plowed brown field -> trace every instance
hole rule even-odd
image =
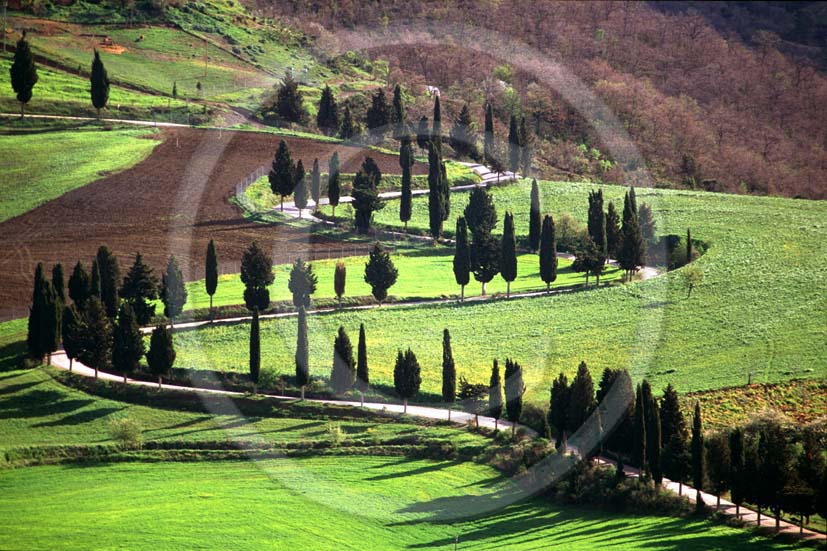
[[[54,263],[62,261],[67,279],[75,263],[81,259],[88,269],[97,248],[104,243],[120,257],[122,274],[126,271],[136,252],[141,252],[159,276],[170,253],[177,257],[187,280],[203,279],[205,251],[209,240],[215,239],[222,273],[239,271],[240,258],[245,248],[255,239],[271,252],[276,262],[290,262],[300,255],[308,259],[342,252],[342,244],[281,224],[259,224],[244,219],[240,210],[229,202],[237,183],[258,167],[271,162],[280,137],[261,133],[184,129],[166,129],[163,134],[164,140],[146,160],[132,168],[68,193],[25,214],[0,224],[0,231],[5,249],[0,258],[0,319],[4,320],[27,315],[34,266],[42,261],[49,271]],[[295,161],[300,158],[309,170],[315,157],[325,171],[331,153],[338,150],[343,172],[355,172],[367,154],[374,158],[383,172],[399,173],[397,157],[352,147],[297,138],[285,138]],[[425,166],[416,166],[415,173],[425,173]],[[348,245],[347,252],[364,252]]]

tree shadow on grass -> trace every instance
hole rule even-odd
[[[53,421],[43,422],[33,425],[38,428],[43,427],[50,427],[72,425],[76,425],[91,422],[102,418],[116,412],[121,411],[126,408],[119,408],[112,407],[108,408],[102,408],[90,409],[72,414]]]
[[[377,475],[365,479],[365,480],[376,481],[389,480],[403,477],[419,475],[442,470],[463,463],[463,461],[457,460],[452,461],[444,461],[431,463],[405,472],[395,472]],[[411,462],[416,461],[411,458]]]
[[[213,418],[205,415],[164,427],[153,428],[145,430],[144,432],[156,432],[164,430],[172,430],[185,428],[205,422]]]
[[[43,417],[52,415],[67,414],[93,403],[92,399],[64,399],[64,394],[54,390],[33,390],[21,395],[16,395],[0,400],[0,419],[15,418]]]
[[[28,382],[15,384],[4,386],[0,389],[0,396],[12,394],[16,394],[33,387],[42,384],[42,381],[30,381]]]
[[[0,371],[8,371],[15,370],[20,368],[22,359],[26,352],[26,345],[25,341],[17,341],[1,346],[0,347]]]

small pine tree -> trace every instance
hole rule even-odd
[[[656,224],[651,206],[644,202],[640,206],[638,213],[638,222],[643,240],[647,247],[655,245]]]
[[[294,197],[294,205],[299,211],[299,218],[302,218],[302,210],[307,207],[308,190],[307,187],[306,176],[302,161],[300,159],[296,165],[295,174],[294,179],[295,183],[293,191]]]
[[[492,280],[499,272],[500,268],[500,242],[490,234],[475,234],[471,246],[471,256],[472,268],[475,280],[482,284],[481,293],[484,297],[486,293],[486,284]]]
[[[367,357],[366,338],[364,323],[360,323],[360,328],[357,352],[357,356],[356,379],[359,390],[362,392],[366,391],[370,383],[368,361]]]
[[[529,235],[529,247],[532,252],[538,251],[540,247],[542,224],[541,209],[540,204],[539,191],[536,178],[533,179],[530,197]]]
[[[208,245],[205,264],[205,283],[206,291],[210,298],[210,321],[212,321],[214,316],[213,305],[213,299],[217,289],[218,281],[218,264],[216,248],[213,240],[211,239]]]
[[[495,229],[497,222],[497,214],[493,199],[490,193],[485,188],[473,188],[469,196],[469,201],[463,213],[467,223],[469,230],[474,237],[485,234],[489,234]]]
[[[343,394],[352,388],[354,384],[356,376],[356,371],[351,342],[343,326],[340,326],[336,337],[334,340],[334,349],[333,362],[330,380],[333,391],[337,394]]]
[[[278,147],[271,169],[268,174],[268,179],[272,193],[280,196],[280,210],[283,211],[283,206],[284,198],[294,192],[296,171],[288,146],[285,141],[281,140]]]
[[[318,211],[318,209],[321,197],[321,177],[318,158],[315,158],[312,166],[311,179],[310,193],[314,206],[314,210]]]
[[[408,400],[416,395],[419,391],[421,383],[421,370],[417,358],[409,347],[404,353],[399,349],[394,371],[394,386],[397,393],[403,400],[403,413],[407,414],[407,408]]]
[[[468,238],[467,225],[463,216],[457,218],[455,241],[455,253],[453,261],[453,270],[457,284],[461,286],[461,293],[460,300],[464,301],[464,288],[470,282],[471,260]]]
[[[140,359],[145,355],[145,349],[143,339],[135,312],[129,302],[123,302],[120,308],[117,321],[114,328],[113,337],[112,362],[114,370],[122,374],[124,383],[126,383],[128,374],[137,371],[139,367]]]
[[[459,157],[469,157],[474,158],[478,157],[477,144],[477,136],[474,130],[469,108],[464,104],[450,131],[450,136],[449,143]]]
[[[253,395],[257,394],[257,386],[260,379],[261,357],[260,328],[260,323],[258,309],[253,311],[250,330],[249,353],[249,374],[253,387]]]
[[[182,313],[188,294],[186,289],[184,279],[175,257],[170,256],[165,272],[162,276],[161,298],[164,304],[164,315],[170,319],[171,325],[174,321],[174,318]]]
[[[390,256],[382,247],[379,243],[376,243],[370,254],[369,259],[365,266],[365,272],[364,279],[371,287],[373,295],[380,305],[387,297],[387,292],[390,287],[394,285],[398,277],[398,271],[390,258]]]
[[[244,298],[246,307],[251,311],[267,309],[270,301],[268,286],[272,284],[275,278],[273,271],[273,262],[271,257],[254,241],[242,256],[240,280],[245,284]]]
[[[664,442],[669,443],[675,435],[685,441],[688,436],[687,428],[684,416],[681,410],[678,395],[671,383],[669,383],[664,391],[663,398],[660,403],[660,414],[662,437]]]
[[[81,348],[77,358],[83,364],[95,370],[95,379],[97,379],[99,370],[108,367],[111,361],[111,357],[113,341],[113,332],[111,322],[106,313],[104,306],[97,296],[93,296],[88,301],[83,315],[85,331]]]
[[[311,295],[316,291],[318,278],[314,272],[311,264],[305,262],[299,257],[294,263],[289,276],[288,288],[292,294],[292,299],[293,305],[297,308],[301,306],[309,309],[311,301]]]
[[[451,410],[456,398],[456,368],[452,353],[450,331],[446,327],[443,332],[442,379],[442,400],[447,403],[449,408],[448,419],[450,421]]]
[[[489,385],[489,392],[488,407],[490,416],[495,419],[495,430],[497,430],[498,420],[501,418],[503,409],[503,403],[502,384],[499,370],[498,361],[494,359]]]
[[[302,123],[307,119],[307,114],[304,108],[302,94],[298,86],[298,82],[294,80],[289,73],[284,78],[281,86],[278,88],[275,109],[278,115],[283,121],[297,123]]]
[[[332,208],[332,216],[335,221],[335,207],[339,204],[340,194],[340,169],[338,152],[334,152],[329,162],[328,177],[328,201]]]
[[[381,173],[372,158],[367,157],[354,177],[352,195],[352,205],[355,212],[355,225],[358,233],[366,233],[370,230],[373,213],[384,208],[385,204],[379,197],[377,188],[381,179]]]
[[[137,323],[140,326],[148,325],[155,313],[155,305],[151,302],[158,298],[159,283],[151,268],[144,263],[141,254],[137,253],[134,261],[123,281],[120,291],[120,295],[131,307]]]
[[[525,391],[522,368],[518,363],[507,358],[505,366],[505,387],[506,413],[508,420],[512,422],[512,437],[516,432],[516,427],[521,417],[523,406],[523,395]]]
[[[517,276],[517,265],[516,240],[513,217],[513,214],[506,212],[504,222],[501,250],[500,263],[500,273],[507,284],[507,297],[510,297],[510,290],[511,282],[515,280]]]
[[[339,304],[340,308],[342,303],[342,298],[345,293],[346,279],[346,265],[340,261],[336,263],[334,274],[334,288]]]
[[[390,122],[390,114],[383,88],[379,88],[371,99],[371,106],[367,109],[365,122],[367,127],[374,138],[380,141],[382,140]]]
[[[405,136],[401,139],[399,160],[402,172],[399,220],[404,223],[405,232],[407,232],[407,226],[412,214],[412,167],[414,160],[412,147],[410,138]]]
[[[296,384],[301,387],[301,398],[304,399],[304,395],[305,387],[310,383],[309,364],[309,354],[308,333],[306,312],[304,308],[300,307],[298,313],[298,323],[296,353],[295,354]]]
[[[85,270],[81,262],[78,260],[68,281],[68,293],[74,304],[79,310],[83,310],[85,304],[91,295],[91,283],[89,274]]]
[[[112,321],[116,317],[120,304],[118,283],[120,280],[120,273],[118,261],[114,254],[105,246],[102,246],[98,249],[96,257],[100,278],[100,295],[108,316]]]
[[[159,325],[153,331],[150,340],[150,347],[146,354],[148,365],[151,372],[158,377],[158,387],[160,390],[162,383],[162,378],[170,372],[174,363],[176,356],[176,352],[174,348],[172,333],[169,328],[164,325]]]
[[[358,132],[356,125],[351,114],[350,107],[346,104],[343,114],[341,124],[339,131],[339,137],[345,141],[349,141],[353,139],[357,136]]]
[[[490,165],[492,160],[497,156],[494,147],[494,134],[493,109],[490,103],[486,103],[485,109],[484,126],[484,162]]]
[[[317,126],[325,135],[330,136],[336,133],[339,127],[339,118],[338,109],[335,98],[329,86],[326,85],[322,92],[316,119]]]
[[[700,403],[696,401],[692,429],[691,449],[692,461],[692,472],[693,484],[696,490],[696,507],[700,512],[704,507],[704,503],[700,493],[704,490],[706,475],[706,462],[704,442]]]
[[[10,74],[12,87],[20,104],[21,119],[25,114],[25,105],[31,100],[33,88],[38,81],[37,69],[34,63],[34,58],[24,30],[23,35],[17,43],[13,60],[10,70]]]
[[[541,234],[539,253],[540,274],[541,278],[547,285],[547,292],[550,292],[550,284],[556,280],[557,274],[557,268],[556,243],[555,228],[553,219],[550,215],[546,215],[543,220]]]
[[[106,107],[109,97],[110,82],[105,68],[102,62],[98,51],[94,49],[94,58],[92,63],[90,79],[90,90],[92,103],[97,113],[97,117],[100,118],[100,110]]]

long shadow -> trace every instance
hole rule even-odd
[[[365,480],[377,481],[394,479],[403,477],[419,475],[442,470],[449,467],[461,464],[464,461],[457,460],[455,461],[445,461],[431,464],[407,471],[403,472],[396,472],[378,475],[366,478]]]
[[[42,384],[42,381],[31,381],[29,382],[16,384],[5,386],[0,389],[0,396],[5,395],[18,393],[25,390],[41,384]]]
[[[48,427],[72,425],[76,425],[93,421],[107,416],[116,412],[121,411],[126,408],[101,408],[88,410],[65,416],[57,420],[35,424],[34,427]]]
[[[77,399],[65,400],[63,394],[54,390],[34,390],[21,395],[11,396],[0,401],[0,418],[19,418],[42,417],[61,414],[67,414],[93,403],[93,399]]]
[[[212,419],[212,416],[203,416],[164,427],[148,429],[143,432],[155,432],[165,430],[172,430],[184,428],[198,424]]]
[[[23,357],[26,352],[26,345],[25,341],[17,341],[1,346],[0,347],[0,371],[11,371],[19,368]]]
[[[16,373],[11,373],[6,375],[0,376],[0,381],[3,381],[20,377],[26,374],[26,372],[18,372]]]

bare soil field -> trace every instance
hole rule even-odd
[[[104,243],[119,256],[124,273],[136,252],[141,252],[159,275],[171,253],[178,259],[187,280],[204,278],[204,258],[208,240],[215,239],[222,273],[237,272],[244,249],[255,239],[269,251],[277,262],[290,262],[300,255],[306,258],[364,252],[364,247],[346,246],[309,233],[307,229],[278,224],[263,224],[246,220],[239,209],[229,202],[237,184],[258,167],[271,162],[281,137],[263,133],[186,129],[166,129],[162,135],[164,140],[146,160],[130,169],[75,190],[22,215],[0,224],[5,249],[0,258],[0,321],[27,315],[34,266],[41,261],[50,269],[52,264],[62,261],[67,278],[79,258],[88,268],[98,247]],[[384,173],[400,173],[397,157],[353,147],[298,138],[285,138],[295,161],[300,158],[308,171],[316,157],[325,171],[332,152],[338,151],[343,172],[355,172],[366,156],[372,156]],[[418,174],[426,173],[426,167],[418,164],[413,171]]]

